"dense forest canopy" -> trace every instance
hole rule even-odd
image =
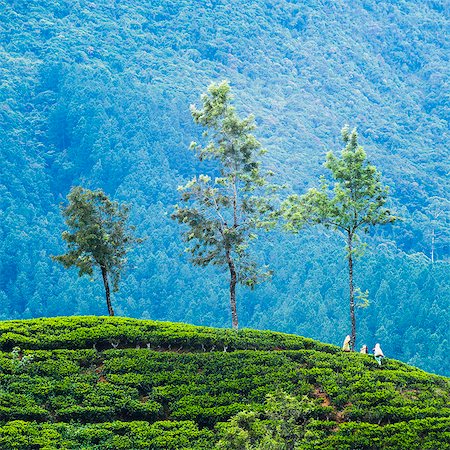
[[[99,283],[78,279],[75,272],[65,271],[49,258],[62,252],[61,232],[65,227],[58,207],[74,184],[103,190],[114,199],[131,205],[131,219],[138,235],[149,238],[129,256],[129,267],[115,301],[117,314],[221,326],[228,325],[227,284],[223,274],[212,269],[192,268],[184,251],[179,226],[169,219],[178,198],[177,187],[200,171],[188,148],[191,140],[201,140],[201,131],[191,120],[189,109],[211,81],[228,79],[236,95],[237,109],[256,115],[258,138],[268,150],[264,167],[275,172],[277,181],[288,183],[288,192],[304,193],[325,172],[323,164],[327,150],[340,151],[339,132],[345,123],[356,126],[369,159],[380,169],[393,201],[392,207],[403,220],[372,233],[365,257],[359,261],[357,285],[369,290],[371,306],[358,312],[360,344],[381,341],[386,354],[435,372],[449,375],[450,286],[448,116],[448,5],[443,1],[316,1],[290,2],[285,0],[157,1],[118,0],[80,1],[9,0],[0,6],[0,191],[0,316],[5,319],[70,314],[106,314]],[[244,326],[293,332],[339,344],[348,332],[345,269],[339,238],[319,230],[307,230],[294,237],[277,231],[254,247],[261,260],[274,270],[273,280],[251,293],[243,292],[239,315]]]

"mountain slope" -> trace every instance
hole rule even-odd
[[[219,432],[229,425],[221,424],[240,411],[251,409],[266,414],[264,403],[267,394],[283,391],[298,397],[307,407],[298,419],[305,431],[298,448],[332,448],[397,449],[450,448],[450,379],[429,374],[391,359],[386,359],[381,367],[368,355],[342,353],[339,348],[301,337],[266,331],[242,330],[238,332],[180,324],[117,318],[74,317],[0,322],[0,392],[1,404],[0,445],[2,449],[70,448],[161,449],[213,449]]]
[[[115,301],[120,315],[220,326],[229,324],[226,284],[221,272],[193,269],[183,252],[179,228],[169,217],[178,198],[177,186],[206,168],[195,161],[187,146],[202,133],[193,125],[188,108],[211,81],[228,78],[235,93],[239,112],[255,114],[258,125],[257,135],[268,149],[265,166],[297,193],[318,182],[326,150],[340,151],[339,133],[344,122],[358,127],[363,146],[390,186],[394,206],[403,220],[397,225],[368,237],[367,255],[355,266],[357,286],[370,292],[371,307],[358,313],[360,344],[380,340],[389,354],[432,371],[448,375],[450,331],[449,222],[432,204],[448,198],[450,166],[448,156],[448,3],[442,0],[358,1],[335,0],[292,2],[280,0],[143,1],[131,0],[67,1],[17,0],[0,4],[0,317],[5,319],[68,314],[105,314],[101,287],[57,266],[49,257],[62,252],[61,232],[64,227],[58,206],[74,183],[105,190],[111,197],[132,203],[132,219],[139,235],[149,238],[131,254],[129,268]],[[240,291],[238,308],[243,325],[294,332],[339,344],[348,332],[347,287],[341,238],[309,230],[296,237],[277,232],[258,243],[259,256],[275,270],[273,280],[251,293]],[[432,241],[437,262],[431,265]]]

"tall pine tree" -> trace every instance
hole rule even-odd
[[[388,188],[380,182],[381,174],[376,168],[368,162],[364,149],[358,145],[356,129],[350,132],[347,126],[342,131],[342,138],[345,144],[340,157],[336,157],[331,151],[327,154],[325,166],[330,170],[334,183],[331,189],[324,179],[320,189],[312,188],[304,195],[300,196],[294,195],[289,197],[283,205],[284,215],[287,220],[287,228],[295,232],[307,224],[320,224],[344,235],[346,242],[346,256],[348,263],[350,319],[351,323],[350,346],[354,350],[356,339],[355,297],[354,274],[354,259],[362,254],[364,246],[359,236],[360,232],[368,232],[371,226],[387,224],[397,220],[385,206],[388,198]]]
[[[101,271],[109,316],[114,316],[110,295],[110,281],[112,281],[113,292],[117,292],[120,278],[126,262],[126,254],[131,244],[141,241],[133,237],[127,224],[129,212],[127,205],[120,205],[116,202],[110,200],[106,194],[101,190],[92,191],[81,187],[73,187],[68,195],[68,205],[61,210],[70,231],[64,231],[62,235],[68,246],[67,253],[52,258],[61,263],[67,268],[76,267],[79,271],[79,276],[88,275],[93,276],[95,266]]]
[[[190,145],[201,161],[208,159],[213,161],[215,176],[199,175],[180,188],[183,205],[177,205],[172,217],[180,223],[187,225],[188,229],[184,234],[185,240],[191,244],[189,248],[194,265],[205,266],[210,264],[227,268],[229,273],[229,286],[232,327],[238,330],[238,317],[236,301],[236,287],[238,283],[248,286],[252,288],[270,274],[265,266],[260,267],[251,254],[249,247],[250,241],[256,238],[258,229],[269,229],[274,223],[275,214],[269,191],[268,178],[271,174],[262,172],[260,166],[260,158],[264,151],[252,133],[255,127],[253,117],[240,119],[231,103],[232,99],[228,82],[210,85],[206,94],[201,97],[202,106],[199,110],[192,105],[191,110],[194,121],[205,128],[204,137],[210,138],[205,147],[194,142]]]

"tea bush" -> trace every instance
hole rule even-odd
[[[238,332],[179,324],[116,318],[75,317],[5,322],[0,323],[0,449],[73,448],[106,449],[194,449],[213,448],[220,431],[228,428],[230,419],[243,411],[262,415],[260,421],[268,420],[266,401],[268,395],[281,390],[299,399],[308,399],[308,409],[299,413],[301,448],[371,448],[444,448],[448,440],[450,413],[450,380],[432,375],[397,361],[386,359],[381,367],[368,355],[342,353],[338,348],[293,335],[245,330]],[[16,361],[26,356],[26,364],[18,366]],[[438,439],[443,446],[433,447]]]

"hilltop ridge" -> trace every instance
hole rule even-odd
[[[381,367],[368,355],[342,352],[338,347],[298,336],[268,331],[217,329],[183,324],[113,317],[61,317],[57,318],[7,321],[0,322],[0,448],[5,449],[67,448],[120,449],[213,449],[221,430],[229,426],[228,420],[240,411],[256,410],[264,419],[266,395],[282,391],[295,396],[308,404],[301,418],[304,434],[298,448],[351,449],[397,449],[450,448],[450,380],[387,358]]]

